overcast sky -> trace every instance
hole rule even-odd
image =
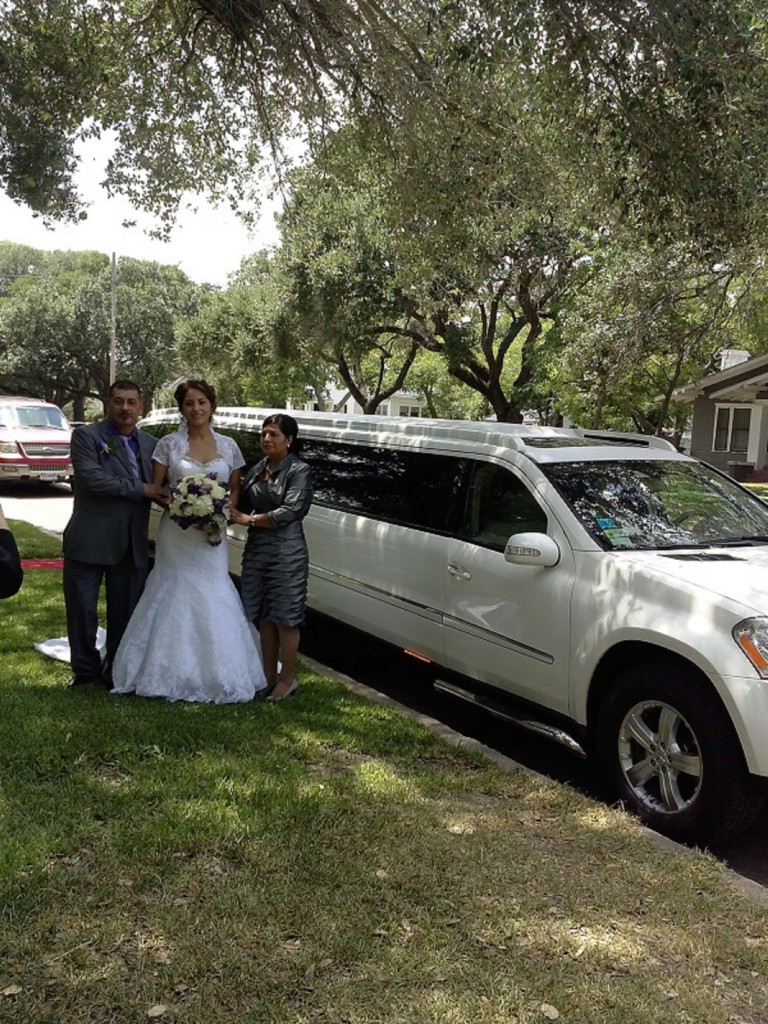
[[[163,243],[149,237],[141,227],[152,226],[148,218],[138,215],[123,198],[108,198],[99,183],[103,175],[104,160],[98,152],[85,153],[78,182],[83,196],[90,204],[87,220],[72,224],[64,224],[51,231],[25,207],[18,206],[0,192],[0,241],[9,241],[47,250],[95,250],[106,254],[150,260],[179,266],[189,277],[198,282],[225,285],[228,274],[237,269],[243,257],[261,248],[275,244],[278,238],[274,222],[275,205],[266,200],[255,232],[251,235],[228,207],[214,208],[198,199],[199,212],[183,211],[168,243]],[[128,229],[122,226],[123,220],[137,220],[137,226]]]

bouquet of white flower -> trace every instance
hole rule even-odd
[[[169,517],[183,529],[194,527],[202,530],[211,545],[218,545],[222,539],[222,532],[226,527],[229,509],[229,489],[212,474],[198,474],[184,477],[170,487]]]

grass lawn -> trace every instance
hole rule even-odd
[[[748,483],[744,485],[759,497],[763,499],[768,498],[768,483]]]
[[[524,771],[507,773],[475,754],[446,747],[420,724],[351,694],[338,683],[303,669],[300,694],[290,702],[214,707],[110,696],[102,690],[65,690],[68,667],[42,658],[31,644],[64,631],[59,572],[30,569],[20,595],[3,602],[0,749],[0,1021],[4,1024],[127,1024],[155,1019],[193,1024],[517,1024],[554,1020],[578,1024],[763,1023],[768,1017],[768,910],[734,888],[717,860],[695,850],[658,851],[634,820]],[[58,555],[58,541],[14,523],[23,555]]]

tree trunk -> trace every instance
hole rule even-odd
[[[607,390],[604,378],[601,382],[599,390],[597,394],[596,402],[591,425],[592,429],[601,429],[602,425],[604,408],[607,396]]]

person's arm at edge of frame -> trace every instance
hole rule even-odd
[[[23,580],[23,571],[17,544],[4,515],[2,508],[0,506],[0,598],[11,597],[19,591]]]

